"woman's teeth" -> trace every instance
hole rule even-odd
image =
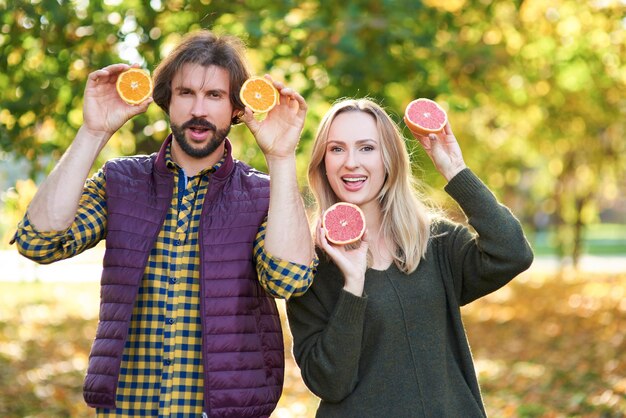
[[[349,178],[343,178],[343,181],[348,182],[358,182],[365,181],[366,179],[366,177],[353,177]]]

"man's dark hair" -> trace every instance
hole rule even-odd
[[[224,68],[229,74],[230,86],[230,100],[233,108],[243,111],[245,107],[241,101],[239,95],[240,88],[250,75],[245,58],[245,49],[241,39],[226,35],[218,36],[207,30],[203,30],[186,35],[181,42],[155,69],[153,77],[154,85],[153,96],[154,102],[169,115],[169,107],[172,93],[171,84],[173,77],[187,63],[197,64],[206,67],[213,65]],[[230,123],[235,124],[240,122],[239,117],[235,116]]]

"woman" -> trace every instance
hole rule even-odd
[[[482,417],[486,416],[459,307],[498,289],[531,265],[533,255],[518,221],[465,165],[461,151],[449,123],[442,134],[416,137],[448,183],[444,189],[462,208],[475,232],[441,217],[422,202],[414,190],[409,157],[398,128],[381,107],[368,99],[339,101],[327,113],[318,129],[308,173],[310,185],[318,204],[318,216],[336,201],[345,201],[358,205],[365,214],[367,231],[358,248],[348,248],[329,244],[318,221],[316,236],[317,245],[323,252],[313,286],[301,297],[291,298],[286,306],[294,343],[294,355],[306,384],[321,400],[317,417]]]

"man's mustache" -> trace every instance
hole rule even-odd
[[[208,121],[204,119],[198,118],[193,118],[181,125],[181,129],[194,128],[200,127],[205,128],[214,132],[216,132],[217,128],[215,125]]]

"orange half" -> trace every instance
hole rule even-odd
[[[244,82],[240,91],[240,95],[241,101],[255,113],[263,113],[268,112],[278,104],[279,99],[279,95],[278,91],[269,80],[263,77],[255,77],[250,78]]]
[[[116,84],[116,89],[119,95],[126,103],[134,105],[140,104],[151,96],[153,89],[153,82],[148,71],[137,68],[131,68],[119,74]]]

